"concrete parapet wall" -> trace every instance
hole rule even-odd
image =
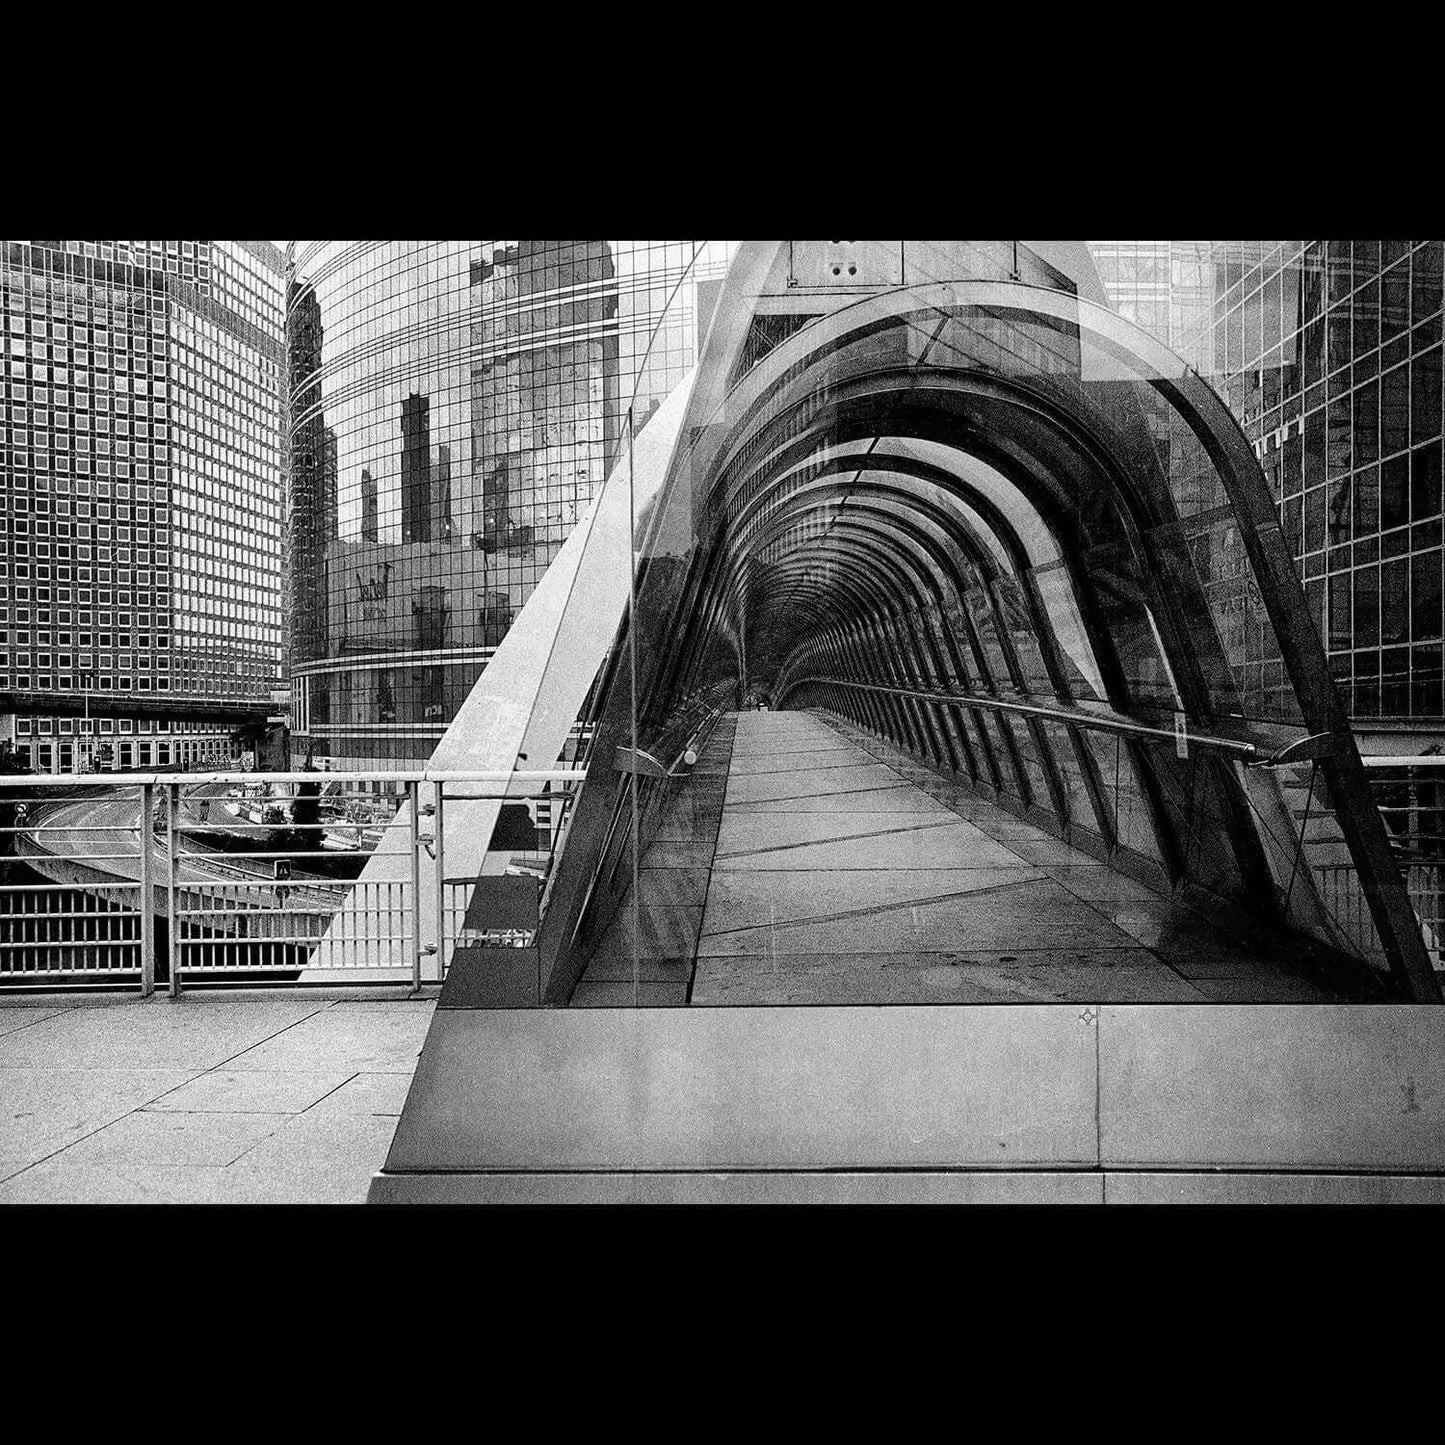
[[[374,1202],[786,1202],[1440,1202],[1445,1191],[1445,1012],[1424,1006],[1067,1005],[468,1011],[437,1012],[385,1169],[372,1184]]]

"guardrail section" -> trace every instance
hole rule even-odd
[[[574,767],[507,774],[425,770],[391,773],[172,774],[66,778],[7,777],[0,787],[0,987],[136,987],[146,995],[163,983],[174,995],[186,984],[314,982],[343,974],[348,981],[440,981],[451,950],[459,941],[521,946],[534,941],[494,927],[472,907],[480,876],[493,873],[534,891],[540,914],[584,772]],[[482,862],[454,877],[448,869],[448,838],[459,844],[483,809],[500,815],[480,850],[474,837],[452,854]],[[395,867],[366,870],[367,860],[386,852]]]

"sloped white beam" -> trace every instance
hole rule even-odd
[[[657,495],[671,463],[692,389],[695,370],[671,393],[638,434],[633,445],[631,492],[625,451],[506,634],[429,760],[433,769],[491,771],[552,769],[626,611],[630,578],[631,507],[641,515]],[[413,960],[394,918],[416,906],[421,946],[435,945],[438,878],[476,880],[488,867],[486,852],[502,806],[494,785],[449,784],[443,812],[443,846],[439,862],[421,852],[418,901],[410,901],[410,805],[405,803],[317,946],[302,981],[411,978]],[[423,978],[438,981],[453,946],[447,939],[440,952],[424,957]],[[434,785],[423,785],[421,804],[434,803]],[[523,797],[533,785],[516,784],[510,794]],[[501,871],[506,858],[494,856],[490,871]],[[384,911],[388,901],[396,911],[390,923]],[[464,909],[472,894],[469,890],[457,905]]]

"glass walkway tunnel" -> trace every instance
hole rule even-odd
[[[514,952],[511,986],[492,986],[499,950],[457,947],[442,1005],[868,1002],[1095,997],[1097,970],[1071,994],[1066,968],[1029,975],[1026,958],[1079,958],[1104,921],[1169,980],[1226,972],[1246,1000],[1252,966],[1296,980],[1296,999],[1439,1001],[1430,948],[1398,870],[1256,456],[1219,396],[1166,348],[1104,306],[1082,243],[767,242],[738,246],[723,281],[679,285],[636,388],[616,464],[551,592],[549,630],[513,735],[516,768],[535,767],[552,721],[591,739],[540,896],[531,948]],[[961,964],[982,969],[995,993],[957,992]],[[696,337],[698,365],[684,375],[677,356]],[[913,992],[887,991],[912,967]]]

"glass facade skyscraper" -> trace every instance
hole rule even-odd
[[[237,754],[229,735],[241,723],[265,721],[281,673],[281,255],[270,242],[178,241],[13,241],[0,243],[5,359],[5,430],[0,482],[0,716],[21,757],[45,772],[84,767],[166,766]]]
[[[1185,354],[1190,349],[1197,351],[1211,315],[1213,288],[1212,243],[1208,241],[1139,240],[1135,241],[1092,241],[1088,243],[1102,284],[1114,308],[1124,317],[1145,329],[1204,373],[1210,370],[1198,354]]]
[[[1298,561],[1308,601],[1330,656],[1331,670],[1358,727],[1439,730],[1442,714],[1442,400],[1442,242],[1376,241],[1217,242],[1211,253],[1215,292],[1208,329],[1213,378],[1248,435],[1277,499],[1286,539]]]
[[[295,760],[327,758],[336,769],[424,762],[604,478],[647,358],[638,422],[691,365],[698,342],[693,305],[668,305],[685,272],[687,289],[719,279],[729,251],[717,242],[579,241],[311,242],[293,254],[286,283],[289,380],[292,749]]]
[[[604,475],[645,349],[671,290],[698,242],[310,242],[295,259],[289,290],[293,708],[295,751],[352,761],[424,759]],[[1100,280],[1118,310],[1174,348],[1224,395],[1260,457],[1333,667],[1357,726],[1382,734],[1439,731],[1442,718],[1441,532],[1441,242],[1091,241]],[[657,340],[680,369],[690,363],[697,340],[684,323]]]
[[[1167,342],[1216,386],[1249,437],[1273,490],[1282,523],[1337,682],[1358,730],[1374,735],[1370,751],[1392,751],[1389,736],[1438,735],[1442,726],[1442,425],[1442,243],[1438,241],[1298,241],[1092,242],[1100,274],[1117,308]],[[1196,264],[1198,280],[1181,279],[1181,258]]]

